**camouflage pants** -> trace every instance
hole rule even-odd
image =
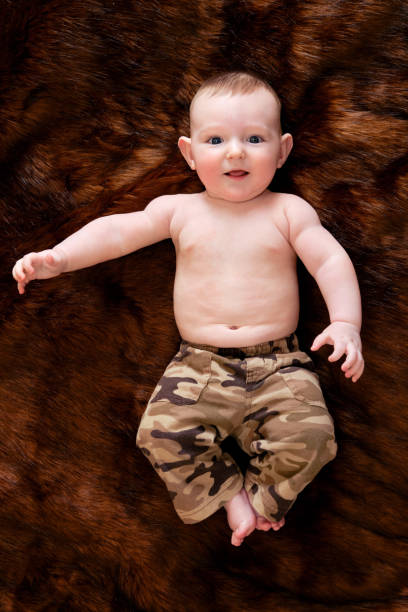
[[[286,514],[299,493],[337,453],[332,419],[328,413],[311,359],[299,350],[296,337],[292,337],[241,349],[224,349],[182,342],[179,351],[170,363],[152,395],[137,434],[137,443],[167,486],[177,513],[186,524],[203,520],[220,508],[244,487],[255,510],[269,520],[278,521]],[[233,436],[250,459],[246,474],[242,474],[230,455],[222,451],[220,444],[227,436]]]

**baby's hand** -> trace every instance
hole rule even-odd
[[[333,322],[320,334],[316,337],[310,349],[316,351],[326,344],[332,345],[334,349],[328,359],[333,362],[338,360],[342,355],[346,354],[347,356],[341,368],[345,373],[346,378],[352,378],[352,382],[356,382],[362,374],[364,369],[364,360],[362,354],[362,348],[360,336],[358,329],[352,324],[344,322]]]
[[[18,260],[13,269],[12,274],[18,285],[18,290],[21,295],[25,292],[25,287],[31,280],[38,279],[45,279],[54,277],[58,275],[63,271],[64,263],[63,255],[55,250],[45,250],[38,253],[30,253]]]

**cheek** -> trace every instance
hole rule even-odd
[[[277,167],[276,163],[276,159],[268,157],[261,157],[254,162],[254,181],[256,177],[257,184],[262,184],[269,185],[273,178],[276,172]]]
[[[254,162],[259,169],[265,172],[273,172],[276,168],[278,160],[278,154],[274,151],[263,154],[259,155],[254,161]]]
[[[216,154],[212,153],[213,154],[207,154],[202,156],[197,154],[196,160],[197,170],[199,171],[199,175],[201,174],[206,176],[210,176],[215,173],[219,173],[220,163],[220,156]]]

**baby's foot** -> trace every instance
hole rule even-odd
[[[270,521],[264,517],[254,510],[256,517],[256,529],[266,531],[270,530],[271,528],[275,531],[278,531],[282,527],[283,527],[285,523],[285,519],[283,517],[279,522],[274,522]]]
[[[272,523],[257,513],[256,514],[256,529],[266,531],[270,530],[272,526]]]
[[[237,494],[228,502],[225,505],[229,525],[232,530],[231,544],[235,546],[240,546],[246,536],[248,536],[256,528],[256,516],[249,502],[245,489],[241,489],[241,491]]]
[[[282,528],[285,524],[285,518],[282,518],[280,521],[276,522],[271,522],[271,526],[274,531],[277,531]]]

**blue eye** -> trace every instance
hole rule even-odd
[[[258,136],[254,135],[253,135],[248,138],[248,141],[253,144],[257,144],[261,142],[262,142],[262,138]]]
[[[215,136],[217,137],[211,137],[208,141],[209,143],[213,145],[217,145],[221,143],[222,141],[221,137]]]

